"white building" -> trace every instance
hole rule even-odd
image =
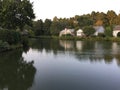
[[[74,34],[74,29],[69,29],[65,28],[64,30],[60,31],[59,36],[65,35],[69,34],[73,36]]]
[[[114,27],[113,32],[113,36],[116,37],[118,36],[118,33],[120,33],[120,25],[118,25]]]
[[[103,26],[94,26],[94,29],[97,31],[93,34],[97,36],[98,36],[99,33],[104,33],[105,30]]]
[[[66,50],[74,49],[74,42],[69,40],[61,40],[59,41],[60,45],[61,46]]]
[[[77,30],[76,35],[81,37],[84,36],[83,30],[82,29],[78,29],[80,30]]]

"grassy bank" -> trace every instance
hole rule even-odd
[[[65,37],[51,36],[37,36],[33,38],[46,39],[54,39],[67,40],[83,40],[96,41],[108,41],[119,42],[120,41],[120,37],[73,37],[69,36]]]

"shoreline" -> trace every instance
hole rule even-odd
[[[120,41],[120,37],[72,37],[68,36],[64,37],[54,36],[36,36],[31,38],[42,39],[54,39],[67,40],[78,40],[85,41],[83,40],[88,41],[106,41],[119,42]]]
[[[32,39],[32,38],[39,39],[52,39],[65,40],[70,40],[79,41],[77,40],[84,41],[107,41],[116,42],[120,42],[120,37],[72,37],[68,36],[64,37],[52,36],[36,36],[34,37],[29,38]],[[20,48],[24,47],[22,46],[24,45],[18,44],[16,45],[12,45],[7,49],[4,50],[4,49],[0,51],[0,53],[14,50]]]
[[[4,50],[4,49],[0,51],[0,53],[5,52],[11,51],[16,49],[24,47],[20,44],[16,44],[18,45],[12,45],[7,49]]]

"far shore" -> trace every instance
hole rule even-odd
[[[71,36],[65,36],[67,37],[63,36],[65,37],[53,36],[35,36],[30,38],[41,39],[51,39],[64,40],[73,40],[78,41],[76,40],[85,41],[109,41],[116,42],[120,42],[120,37],[79,37],[73,36],[75,37]],[[4,52],[9,51],[23,47],[22,45],[18,44],[16,45],[11,45],[10,48],[0,51],[0,53]]]
[[[69,36],[64,37],[66,36],[63,37],[55,36],[36,36],[31,38],[42,39],[54,39],[67,40],[80,40],[84,41],[82,40],[95,41],[108,41],[119,42],[120,41],[120,37],[97,37],[99,36],[93,37],[83,37]]]

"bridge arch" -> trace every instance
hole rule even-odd
[[[120,30],[114,30],[113,32],[113,36],[116,37],[118,37],[119,36],[120,38]]]

